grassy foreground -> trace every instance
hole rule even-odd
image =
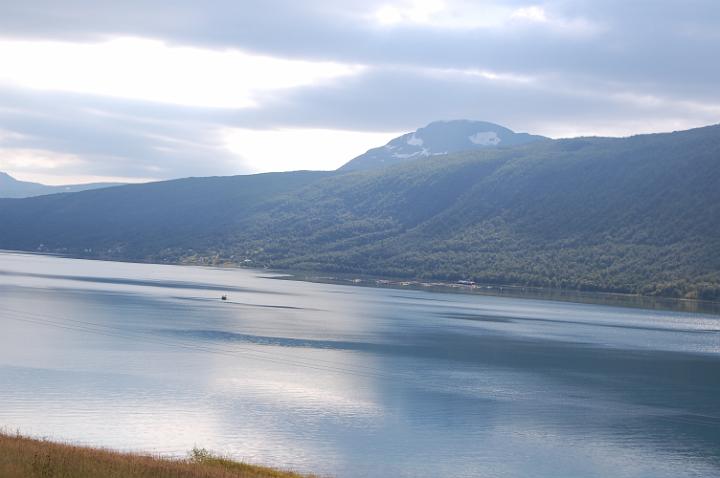
[[[0,477],[5,478],[239,478],[309,478],[308,476],[237,462],[212,455],[204,450],[194,449],[186,460],[169,459],[63,444],[0,433]]]

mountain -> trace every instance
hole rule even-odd
[[[86,190],[110,187],[119,185],[121,183],[95,183],[75,185],[57,186],[49,186],[37,183],[22,181],[17,180],[8,174],[0,171],[0,198],[22,198],[50,194],[66,192],[76,192]]]
[[[50,195],[21,199],[0,199],[0,222],[5,221],[0,231],[0,248],[24,250],[66,252],[85,256],[137,260],[177,260],[201,253],[206,254],[217,238],[219,231],[234,230],[256,211],[257,206],[272,198],[278,201],[285,195],[333,173],[297,171],[288,173],[269,173],[245,176],[190,178],[142,184],[134,184],[59,195]]]
[[[384,146],[372,149],[350,161],[339,169],[344,171],[370,169],[392,165],[405,161],[431,156],[445,155],[457,152],[516,146],[546,139],[545,137],[532,135],[525,133],[516,133],[509,129],[493,123],[467,120],[455,120],[451,121],[437,121],[417,130],[394,139]]]
[[[418,159],[391,167],[357,171],[272,173],[262,175],[188,179],[22,199],[0,199],[0,248],[62,252],[85,257],[166,262],[246,262],[280,268],[442,280],[470,279],[480,283],[511,284],[720,299],[720,130],[720,125],[686,131],[621,138],[583,138],[539,141],[514,147],[487,149]]]

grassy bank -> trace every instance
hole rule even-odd
[[[203,450],[193,450],[187,459],[169,459],[63,444],[0,433],[0,477],[5,478],[239,478],[299,478],[308,476],[237,462],[212,455]]]

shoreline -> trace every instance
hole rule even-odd
[[[346,273],[334,274],[311,271],[288,270],[247,266],[233,263],[207,264],[192,262],[157,262],[144,260],[114,259],[82,256],[59,253],[0,249],[0,253],[34,255],[93,261],[172,266],[186,266],[204,268],[249,270],[261,274],[278,274],[271,279],[365,287],[423,291],[435,293],[454,293],[525,299],[545,300],[585,304],[593,304],[654,310],[676,311],[714,315],[720,315],[720,301],[604,291],[586,291],[575,289],[560,289],[518,285],[473,283],[466,281],[450,282],[446,281],[383,277]]]
[[[463,294],[554,301],[582,304],[593,304],[654,310],[677,311],[715,315],[720,315],[720,301],[715,301],[624,293],[596,291],[586,291],[571,289],[557,289],[515,285],[471,284],[466,281],[453,282],[379,278],[374,276],[346,275],[314,275],[308,272],[288,271],[272,271],[285,276],[273,278],[281,280],[293,280],[317,283],[345,285],[361,287],[422,291],[434,293]],[[240,269],[252,269],[240,267]]]
[[[187,458],[170,458],[150,454],[123,452],[104,448],[78,445],[68,442],[54,441],[25,436],[18,433],[12,434],[0,431],[0,475],[4,478],[45,478],[49,476],[71,476],[75,478],[131,478],[135,477],[156,478],[316,478],[316,475],[301,474],[296,472],[237,461],[197,448],[189,451]]]

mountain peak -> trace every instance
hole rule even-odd
[[[50,186],[38,183],[18,180],[13,177],[8,173],[0,171],[0,198],[22,198],[49,194],[67,192],[73,192],[121,185],[118,183],[95,183],[74,185],[56,186]]]
[[[345,171],[377,168],[392,165],[402,161],[466,151],[490,148],[514,146],[544,139],[546,138],[525,133],[517,133],[503,126],[489,122],[460,119],[456,120],[435,121],[413,132],[405,134],[392,140],[383,147],[375,148],[355,158],[340,168]]]

